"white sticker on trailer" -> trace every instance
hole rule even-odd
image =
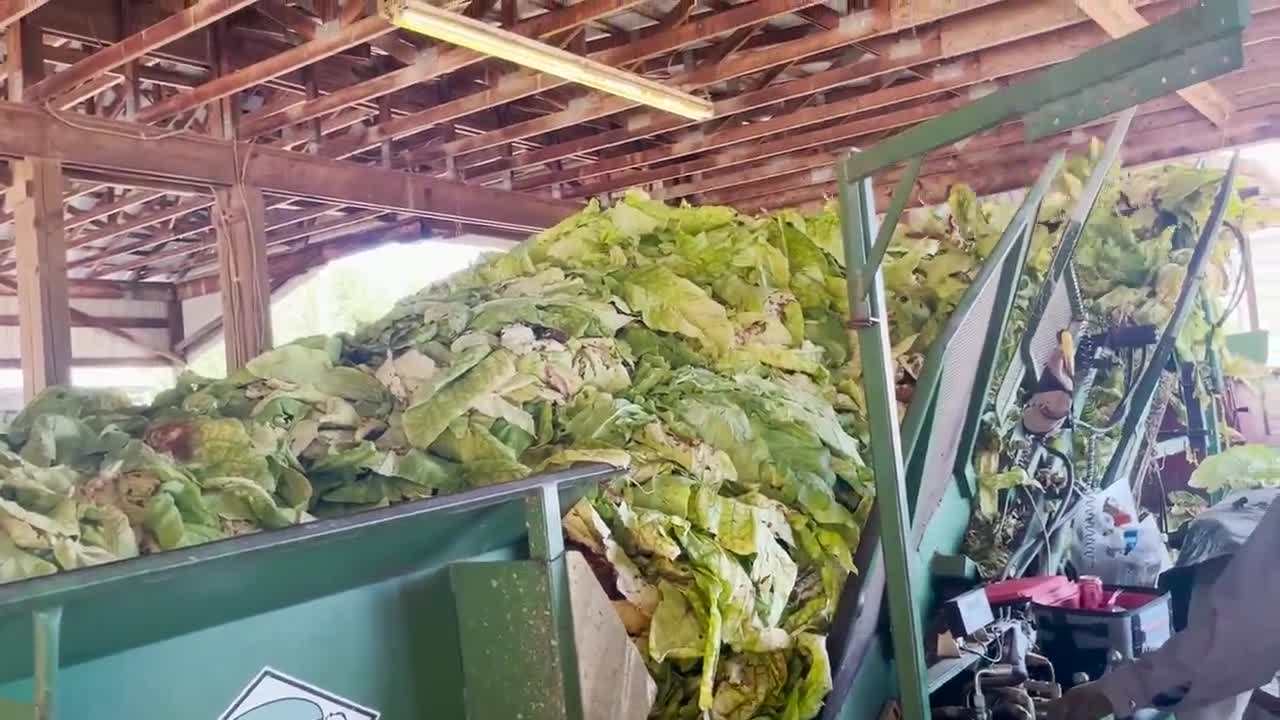
[[[380,712],[362,706],[332,693],[268,667],[263,669],[217,720],[379,720]]]

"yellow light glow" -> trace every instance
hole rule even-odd
[[[399,27],[483,54],[501,59],[648,106],[695,120],[705,120],[714,117],[714,108],[710,101],[589,59],[431,5],[424,0],[379,0],[379,8],[382,15]]]

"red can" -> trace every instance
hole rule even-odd
[[[1100,578],[1096,576],[1081,576],[1077,582],[1079,593],[1080,609],[1091,610],[1101,609],[1104,601],[1103,592],[1103,584]]]

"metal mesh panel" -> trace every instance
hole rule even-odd
[[[1049,360],[1058,345],[1057,335],[1060,330],[1071,328],[1074,318],[1067,281],[1059,280],[1055,285],[1040,319],[1030,339],[1029,350],[1034,364],[1033,369],[1037,377]]]
[[[940,504],[953,477],[953,468],[972,394],[977,383],[977,374],[999,292],[998,274],[993,274],[982,291],[975,297],[969,311],[947,344],[941,371],[933,420],[927,440],[919,494],[912,531],[913,542],[919,543],[932,516]]]
[[[1015,351],[997,392],[995,407],[1002,416],[1016,399],[1016,394],[1021,386],[1025,371],[1025,366],[1020,352]]]

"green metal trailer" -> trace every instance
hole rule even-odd
[[[559,509],[618,471],[601,466],[589,466],[403,505],[0,586],[0,699],[0,718],[160,720],[219,718],[265,667],[390,718],[525,718],[533,720],[580,717],[565,571]]]

